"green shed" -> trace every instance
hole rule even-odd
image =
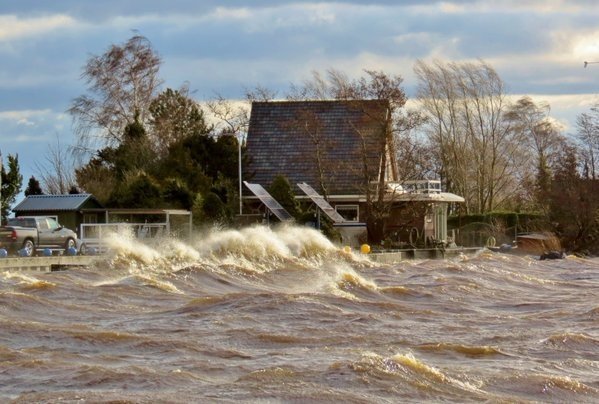
[[[17,217],[22,216],[50,216],[56,218],[59,223],[64,226],[77,232],[79,236],[80,223],[98,223],[104,221],[104,215],[100,215],[96,212],[89,212],[104,208],[92,194],[62,194],[60,195],[31,195],[27,197],[16,206],[12,210]]]

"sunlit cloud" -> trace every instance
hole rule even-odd
[[[548,13],[572,13],[582,11],[593,5],[593,2],[561,0],[503,0],[499,2],[493,1],[478,0],[474,1],[458,2],[454,1],[434,2],[426,4],[421,4],[410,7],[418,12],[429,13],[462,14],[490,13],[495,12],[518,13],[526,12],[547,14]]]
[[[43,34],[61,29],[75,27],[78,21],[67,15],[55,15],[32,18],[22,18],[12,15],[0,15],[0,41],[5,41],[34,36]]]
[[[33,120],[40,119],[45,119],[49,117],[53,112],[49,109],[44,109],[42,110],[30,110],[8,111],[0,111],[0,121],[4,121],[6,122],[11,121],[17,124],[21,124],[21,122],[27,122],[28,127]]]
[[[46,141],[50,138],[41,135],[19,134],[13,137],[14,141],[14,142],[21,143],[37,142],[42,141]]]
[[[590,31],[587,31],[575,33],[569,33],[570,41],[565,41],[568,46],[571,50],[570,54],[571,54],[573,58],[584,61],[599,61],[599,30],[594,30]]]
[[[247,8],[235,8],[217,7],[208,17],[227,20],[241,20],[251,18],[253,13]]]

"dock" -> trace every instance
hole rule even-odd
[[[385,264],[392,264],[411,259],[441,259],[455,257],[462,255],[473,255],[485,249],[481,247],[456,247],[443,249],[438,248],[422,249],[409,249],[401,250],[379,251],[374,251],[369,254],[369,258],[373,261]]]
[[[63,270],[71,268],[89,266],[97,257],[91,256],[54,256],[50,257],[20,257],[0,258],[0,271],[22,271],[45,272],[50,272]]]

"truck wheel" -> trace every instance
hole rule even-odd
[[[33,240],[28,239],[24,241],[22,247],[23,253],[25,257],[30,257],[33,255],[34,249],[34,245],[32,241]]]
[[[74,239],[70,238],[68,238],[65,243],[65,250],[68,250],[70,248],[76,248],[76,243]]]

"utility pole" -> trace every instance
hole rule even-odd
[[[243,190],[242,185],[243,180],[242,177],[242,143],[244,138],[243,134],[240,130],[238,133],[238,168],[239,202],[239,215],[241,216],[243,212],[242,211],[243,202],[242,199],[242,194]]]
[[[0,149],[0,225],[4,224],[3,223],[2,212],[2,196],[1,192],[2,188],[2,173],[4,170],[3,165],[2,152]]]

